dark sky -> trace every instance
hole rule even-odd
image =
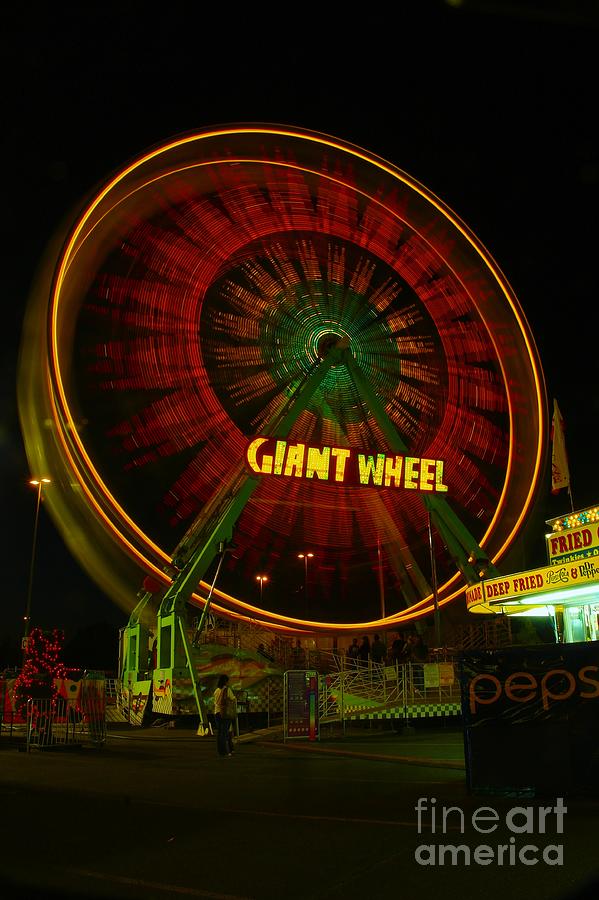
[[[18,634],[26,598],[35,502],[19,431],[15,392],[15,374],[22,317],[35,268],[56,227],[98,182],[137,153],[178,133],[221,123],[261,121],[296,125],[333,134],[384,157],[425,184],[459,214],[495,257],[517,294],[537,340],[550,398],[557,397],[565,419],[575,507],[599,502],[594,443],[598,410],[596,331],[596,214],[599,180],[596,49],[599,27],[596,3],[437,2],[420,0],[377,13],[382,4],[363,4],[356,17],[342,4],[291,5],[268,12],[260,6],[190,14],[189,5],[167,4],[159,14],[138,3],[6,14],[0,50],[3,68],[3,295],[2,416],[0,427],[5,563],[3,629]],[[34,619],[74,627],[99,620],[121,623],[124,617],[73,562],[52,523],[42,510],[34,588]],[[568,509],[564,494],[558,501],[547,496],[543,511],[554,516]],[[534,539],[543,553],[542,528]]]

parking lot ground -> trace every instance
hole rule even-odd
[[[555,816],[546,815],[546,833],[513,834],[504,818],[515,805],[534,808],[551,805],[546,799],[482,798],[467,794],[460,731],[425,729],[407,734],[357,729],[344,737],[332,734],[312,749],[298,742],[283,743],[272,730],[239,741],[233,758],[217,758],[214,739],[178,729],[120,729],[110,731],[104,748],[24,753],[0,741],[0,801],[2,829],[1,897],[116,898],[127,900],[178,897],[269,900],[335,900],[359,898],[481,896],[488,900],[543,898],[562,900],[588,883],[599,871],[597,844],[599,804],[584,798],[568,799],[562,835],[549,828]],[[480,806],[491,807],[499,820],[493,832],[484,834],[472,827],[471,815]],[[506,859],[477,862],[473,856],[480,845],[508,847]],[[548,865],[542,857],[545,846],[563,844],[563,865]],[[438,815],[433,833],[430,809],[452,808],[443,834]],[[526,858],[510,864],[509,847],[518,852],[528,844],[538,848]],[[439,864],[439,845],[462,847],[452,864],[452,852]],[[418,827],[418,802],[429,810]]]

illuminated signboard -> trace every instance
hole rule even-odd
[[[307,738],[311,741],[317,740],[319,733],[318,708],[318,675],[317,671],[293,670],[284,673],[284,738]]]
[[[302,442],[292,442],[268,437],[256,437],[249,443],[246,453],[246,462],[251,471],[256,474],[285,478],[297,478],[353,486],[396,488],[425,492],[447,492],[448,488],[444,483],[444,462],[440,460],[381,453],[370,453],[346,447],[308,445]]]
[[[589,525],[566,529],[546,535],[548,561],[553,565],[570,562],[579,559],[584,559],[590,557],[599,556],[599,524],[596,522]]]
[[[599,585],[599,567],[593,562],[587,561],[569,565],[545,567],[513,575],[486,580],[470,587],[466,591],[467,608],[477,605],[511,600],[533,594],[544,594],[565,588]]]

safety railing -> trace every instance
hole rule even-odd
[[[106,705],[105,682],[103,674],[94,672],[77,680],[55,679],[54,683],[46,686],[47,694],[43,697],[20,696],[16,678],[0,681],[0,737],[19,743],[26,743],[28,749],[34,747],[57,747],[85,743],[102,744],[106,737]]]
[[[104,681],[100,679],[84,679],[80,683],[76,698],[66,698],[60,695],[44,698],[31,698],[27,701],[25,714],[24,725],[27,750],[35,749],[57,749],[89,743],[102,746],[106,738],[106,709]]]
[[[25,722],[27,750],[35,749],[57,749],[89,742],[95,745],[102,745],[106,738],[106,722],[104,693],[99,686],[83,683],[77,704],[60,697],[27,700],[26,723]]]
[[[317,669],[318,671],[329,670],[331,654],[316,648],[304,647],[289,638],[274,635],[257,623],[232,623],[215,617],[198,638],[198,644],[216,644],[237,650],[245,650],[255,653],[283,671],[290,669]],[[195,637],[198,618],[193,622],[188,634],[190,641]]]
[[[441,662],[408,663],[403,666],[404,672],[404,695],[406,704],[427,703],[460,703],[460,686],[454,661],[439,661]]]
[[[385,666],[375,663],[357,660],[354,664],[335,673],[330,673],[331,685],[338,686],[343,682],[344,694],[367,698],[382,703],[398,700],[402,692],[403,675],[401,666]]]
[[[57,749],[89,743],[102,746],[106,739],[106,708],[103,682],[82,680],[77,702],[58,697],[28,700],[25,725],[27,749]]]
[[[460,689],[455,664],[451,661],[398,664],[387,666],[357,660],[337,671],[321,676],[319,693],[320,703],[319,713],[322,721],[344,720],[369,711],[374,713],[402,709],[404,716],[409,717],[411,708],[433,705],[441,712],[451,706],[458,709],[460,701]]]
[[[148,681],[145,685],[145,691],[140,690],[130,684],[126,687],[117,679],[106,679],[106,720],[114,724],[125,723],[141,727],[148,702],[151,702],[151,694]]]
[[[47,698],[45,699],[32,699],[27,702],[26,717],[26,738],[28,751],[33,748],[44,749],[77,744],[75,736],[78,715],[76,709],[66,702]]]
[[[458,651],[476,649],[494,649],[511,645],[513,640],[510,617],[506,615],[497,615],[490,621],[473,624],[463,625],[453,630],[452,641]]]

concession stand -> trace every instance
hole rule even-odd
[[[467,608],[470,613],[497,613],[517,616],[546,617],[551,621],[557,642],[570,643],[599,640],[599,505],[548,520],[546,541],[548,566],[482,581],[469,587],[466,592]]]

